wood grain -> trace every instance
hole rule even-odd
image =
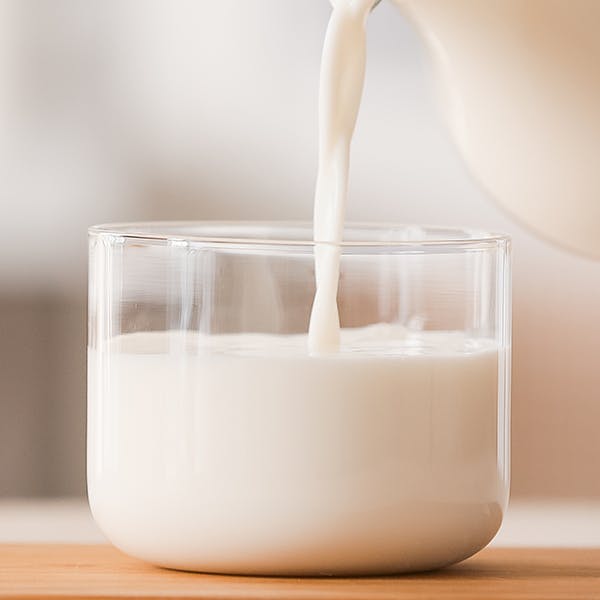
[[[123,554],[108,545],[0,545],[0,599],[94,598],[98,599],[130,598],[151,599],[174,598],[271,600],[281,598],[292,600],[342,599],[347,600],[410,599],[427,600],[514,599],[525,600],[600,599],[600,549],[485,549],[474,557],[456,566],[432,573],[391,577],[341,578],[274,578],[227,576],[186,573],[155,568]]]

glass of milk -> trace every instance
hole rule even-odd
[[[340,249],[339,304],[340,348],[322,353],[311,352],[306,339],[316,283],[311,224],[265,223],[188,223],[107,224],[90,228],[88,471],[89,498],[94,517],[106,536],[123,551],[160,566],[206,572],[289,575],[396,573],[432,569],[462,560],[485,546],[498,530],[507,504],[509,484],[510,316],[510,242],[505,236],[476,231],[367,224],[347,226]]]

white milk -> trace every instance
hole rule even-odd
[[[401,328],[383,325],[342,332],[340,353],[316,357],[306,355],[306,336],[206,336],[178,331],[130,334],[114,339],[102,352],[90,351],[89,414],[89,494],[94,517],[112,542],[125,551],[159,565],[210,571],[275,574],[389,572],[434,568],[462,559],[487,544],[499,527],[506,493],[497,470],[497,348],[492,342],[469,340],[460,334],[430,333],[409,334]]]
[[[339,320],[337,302],[340,254],[339,245],[342,241],[347,191],[350,147],[361,99],[364,80],[366,45],[366,19],[376,0],[335,0],[324,44],[321,69],[319,104],[319,163],[314,204],[314,240],[321,243],[315,247],[316,291],[309,328],[309,346],[312,353],[336,352],[339,344]]]
[[[321,77],[319,167],[315,198],[314,228],[317,289],[307,336],[229,335],[204,336],[193,332],[178,331],[129,334],[106,341],[90,351],[89,385],[88,486],[93,515],[111,541],[125,551],[159,565],[202,571],[281,574],[378,573],[430,569],[462,560],[487,544],[498,529],[507,497],[505,475],[497,460],[504,440],[499,438],[498,347],[493,341],[469,339],[458,333],[411,332],[392,324],[340,331],[336,298],[348,176],[349,149],[361,97],[365,62],[365,20],[375,0],[336,0],[325,44]]]

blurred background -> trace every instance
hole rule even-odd
[[[328,0],[124,0],[0,0],[0,199],[5,220],[0,243],[0,497],[77,496],[85,494],[85,474],[87,225],[101,222],[156,219],[310,219],[317,158],[317,92],[320,55],[330,7]],[[383,2],[370,21],[366,90],[353,147],[349,209],[349,219],[473,226],[508,232],[514,237],[513,498],[599,499],[600,424],[600,264],[565,252],[538,239],[509,219],[473,181],[453,146],[438,110],[428,55],[417,33],[393,5]]]

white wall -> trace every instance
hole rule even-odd
[[[320,51],[329,10],[327,0],[148,0],[144,1],[4,0],[0,5],[0,197],[5,216],[0,244],[0,294],[5,318],[10,321],[11,307],[26,301],[43,311],[48,298],[66,314],[79,314],[86,296],[86,226],[95,222],[138,219],[223,218],[246,219],[310,218],[316,163],[316,102]],[[600,419],[600,263],[572,256],[535,238],[512,221],[478,188],[466,172],[436,112],[427,56],[416,34],[395,7],[381,3],[370,20],[367,86],[353,149],[349,219],[478,226],[504,231],[514,235],[514,295],[513,488],[517,495],[600,496],[600,442],[595,432]],[[79,368],[73,372],[63,368],[65,396],[54,392],[51,409],[66,416],[61,452],[82,455],[81,408],[85,400],[84,372]],[[0,418],[31,436],[30,424],[9,408],[8,394],[34,405],[49,401],[38,392],[45,386],[15,381],[15,370],[0,385]],[[38,489],[30,482],[0,487],[0,493],[81,491],[83,461],[65,461],[59,484]],[[73,335],[52,337],[49,352],[83,353],[83,319],[70,318]],[[0,354],[36,342],[0,335]],[[42,458],[22,456],[23,469],[33,469]],[[43,377],[42,367],[31,363],[30,377]]]

